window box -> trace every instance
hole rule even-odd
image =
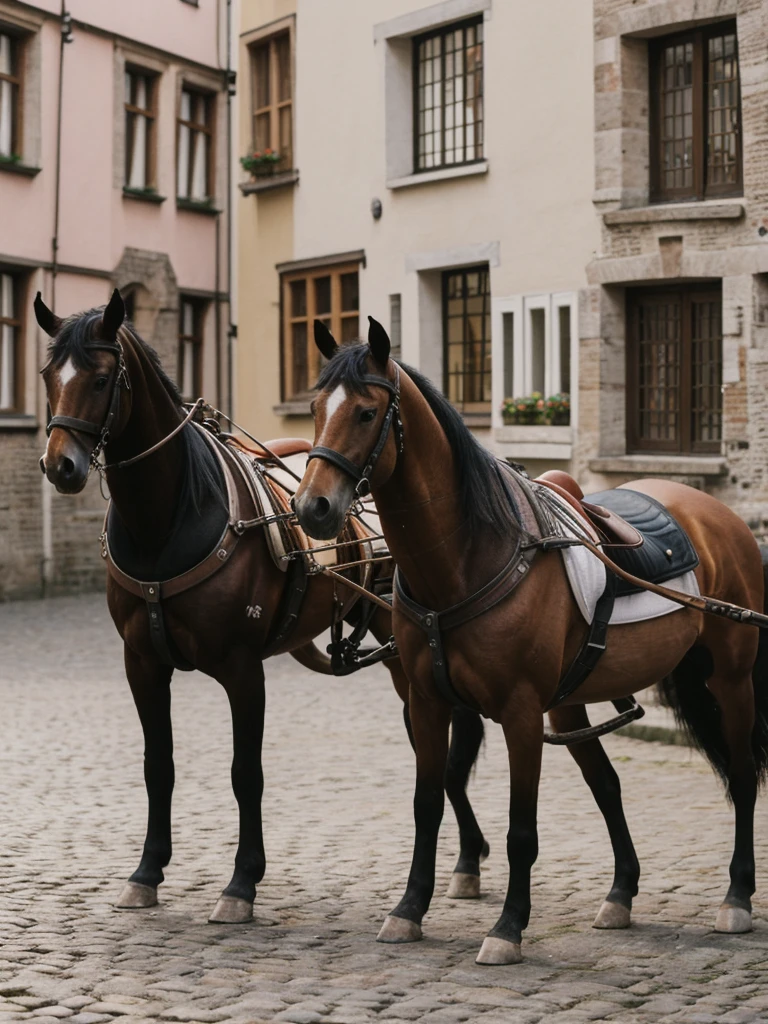
[[[248,195],[275,190],[288,187],[298,183],[299,179],[299,173],[297,169],[282,173],[276,173],[270,176],[260,177],[247,182],[240,183],[239,187],[243,195]]]
[[[167,197],[161,195],[153,188],[131,188],[124,185],[123,190],[124,197],[154,204],[159,204],[164,203]]]
[[[182,197],[177,197],[176,203],[177,209],[204,214],[204,215],[215,216],[221,212],[214,204],[214,199],[198,200]]]
[[[33,177],[40,173],[41,168],[26,165],[17,160],[0,157],[0,171],[8,172],[27,177]]]

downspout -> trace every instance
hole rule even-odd
[[[54,224],[53,229],[51,261],[51,308],[56,309],[56,283],[58,268],[61,169],[64,50],[65,45],[73,41],[71,25],[71,16],[65,9],[66,0],[62,0],[61,8],[60,57],[59,63],[56,152]],[[43,597],[48,596],[53,578],[54,559],[52,513],[52,487],[44,475],[41,481],[42,552],[41,567],[41,585]]]
[[[226,52],[227,112],[227,295],[228,320],[227,343],[227,413],[230,418],[234,416],[233,383],[234,359],[234,344],[237,337],[237,327],[233,320],[232,307],[233,285],[233,174],[232,151],[233,138],[232,123],[232,101],[236,94],[236,74],[232,67],[232,0],[227,0],[226,33],[227,31]]]

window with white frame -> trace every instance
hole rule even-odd
[[[20,159],[21,141],[19,136],[20,118],[19,104],[21,87],[20,44],[19,38],[0,30],[0,159],[12,161]]]
[[[572,293],[546,293],[494,300],[494,347],[497,351],[502,371],[494,387],[497,407],[513,398],[528,399],[534,395],[540,396],[546,403],[551,400],[558,417],[543,415],[539,421],[563,423],[568,421],[571,408],[571,396],[575,388],[574,374],[576,365],[577,325],[576,295]]]
[[[156,142],[155,135],[156,113],[156,92],[157,76],[137,68],[127,67],[125,74],[125,114],[126,146],[125,185],[128,189],[145,190],[153,187],[155,183],[155,162]]]
[[[20,396],[20,373],[21,361],[19,352],[22,324],[21,318],[23,306],[21,293],[21,282],[19,276],[5,272],[0,272],[0,414],[18,411]]]
[[[214,99],[212,95],[185,86],[181,92],[178,126],[177,198],[200,202],[204,202],[213,195],[213,117]]]

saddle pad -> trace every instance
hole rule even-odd
[[[583,617],[588,623],[592,622],[596,605],[606,586],[606,566],[583,546],[560,549],[571,590]],[[610,625],[626,624],[654,619],[682,609],[680,605],[647,591],[637,591],[625,596],[617,596],[610,621]],[[678,577],[665,581],[664,586],[672,590],[694,596],[701,595],[694,571],[688,571]],[[564,531],[571,536],[577,536],[576,532],[564,525]],[[610,549],[606,552],[614,560],[615,549]],[[564,505],[564,500],[555,494],[556,500]]]
[[[655,499],[643,493],[627,488],[617,488],[585,496],[585,500],[609,509],[631,524],[645,538],[642,546],[634,548],[611,547],[608,552],[613,561],[627,572],[649,582],[664,583],[681,576],[699,566],[699,559],[687,534],[666,508]],[[617,596],[621,597],[639,592],[639,588],[619,578]]]

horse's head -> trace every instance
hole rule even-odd
[[[51,339],[48,362],[41,372],[45,384],[50,412],[47,450],[40,461],[41,469],[60,493],[72,494],[80,492],[86,484],[92,459],[103,447],[108,432],[116,430],[127,417],[126,402],[120,409],[120,393],[127,383],[118,332],[125,318],[125,306],[116,288],[107,306],[62,320],[47,307],[38,292],[34,305],[37,322]]]
[[[329,362],[322,372],[317,386],[319,392],[313,403],[315,422],[315,443],[305,475],[295,497],[295,509],[303,529],[315,539],[332,539],[340,533],[348,510],[355,500],[388,480],[395,467],[401,436],[399,405],[399,368],[389,359],[390,341],[385,329],[370,317],[368,343],[339,347],[326,327],[316,319],[314,329],[316,345]]]

